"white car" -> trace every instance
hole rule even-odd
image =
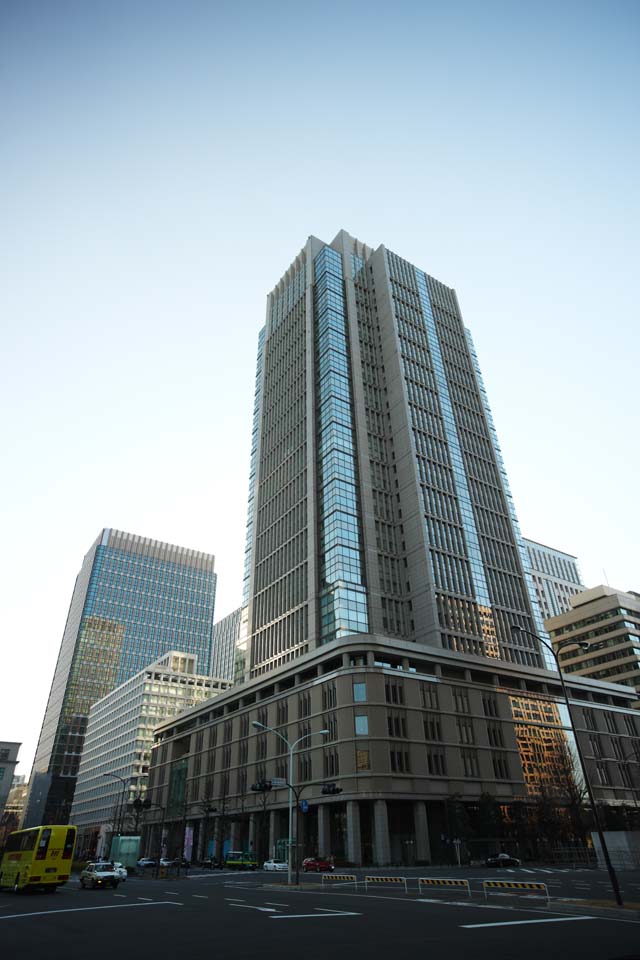
[[[156,860],[152,858],[140,858],[137,862],[137,867],[141,869],[152,867],[156,867]]]
[[[88,863],[80,876],[80,886],[84,889],[109,886],[115,889],[118,885],[119,879],[116,873],[115,867],[112,862],[103,862],[99,863]]]
[[[271,859],[263,863],[263,869],[267,871],[288,871],[288,864],[283,861]]]
[[[118,878],[121,882],[126,881],[128,874],[127,868],[123,864],[119,862],[114,862],[114,866],[116,874]]]

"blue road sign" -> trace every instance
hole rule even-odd
[[[309,808],[309,804],[308,801],[303,799],[300,803],[300,809],[302,813],[307,813]]]

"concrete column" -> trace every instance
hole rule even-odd
[[[277,820],[277,811],[271,810],[269,813],[269,842],[268,859],[271,859],[274,855],[274,850],[277,837],[276,838]]]
[[[359,801],[347,801],[346,807],[347,819],[347,859],[354,865],[361,865],[362,861],[360,819]]]
[[[256,841],[256,814],[250,814],[249,819],[248,839],[249,851],[253,852],[253,853],[257,852]]]
[[[426,806],[426,801],[419,800],[414,802],[415,855],[417,860],[430,863],[431,859],[431,855]]]
[[[323,857],[329,857],[333,852],[331,849],[330,826],[329,821],[329,804],[319,804],[317,813],[318,819],[318,856]]]
[[[388,864],[390,860],[390,845],[387,806],[386,800],[376,800],[374,803],[374,862],[376,866],[383,866]]]

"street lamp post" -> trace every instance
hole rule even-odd
[[[293,811],[294,788],[293,785],[293,757],[295,749],[298,744],[316,734],[313,733],[306,734],[296,740],[291,742],[282,734],[277,730],[258,721],[253,721],[252,724],[255,728],[271,732],[280,738],[286,744],[289,754],[289,811],[288,842],[288,885],[292,885]],[[316,732],[319,735],[325,735],[329,734],[329,730],[324,729]]]
[[[560,663],[557,654],[564,646],[578,646],[585,650],[589,647],[589,643],[569,639],[562,641],[554,648],[553,644],[548,643],[536,634],[517,625],[513,625],[511,629],[513,634],[522,633],[527,634],[535,639],[551,652],[556,664],[568,713],[570,726],[572,731],[585,785],[590,803],[595,824],[614,896],[617,904],[623,907],[623,903],[615,871],[611,861],[590,781],[586,764],[575,725],[569,697]]]
[[[129,780],[113,773],[103,773],[102,776],[105,777],[117,779],[123,784],[120,798],[120,802],[118,806],[118,812],[115,825],[116,829],[119,834],[122,832],[122,828],[124,816],[124,811],[125,793]],[[109,852],[109,857],[111,854],[111,849],[112,841],[111,842]],[[112,832],[112,838],[113,840],[113,831]]]

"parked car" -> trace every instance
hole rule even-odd
[[[100,863],[88,863],[80,875],[80,885],[83,889],[109,886],[115,889],[118,885],[119,881],[115,866],[112,862],[102,862]]]
[[[114,862],[113,866],[114,866],[117,877],[120,882],[126,881],[128,874],[127,868],[123,864],[119,862]]]
[[[490,867],[516,867],[520,866],[521,862],[518,858],[510,856],[509,854],[504,853],[501,853],[488,857],[485,862],[485,866]]]
[[[303,860],[302,866],[303,872],[333,872],[335,868],[332,862],[323,858],[307,858]]]
[[[156,866],[156,860],[152,858],[140,858],[137,862],[137,867],[141,869],[148,868]]]
[[[263,869],[267,871],[288,871],[288,864],[283,861],[271,859],[263,863]]]

